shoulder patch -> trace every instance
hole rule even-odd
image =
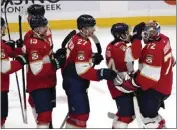
[[[125,45],[121,45],[119,48],[124,51],[126,51],[127,47]]]

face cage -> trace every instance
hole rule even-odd
[[[155,30],[152,26],[151,28],[149,28],[144,31],[143,31],[142,35],[143,39],[147,41],[150,40],[154,40],[159,36],[160,32],[160,28],[156,29]]]

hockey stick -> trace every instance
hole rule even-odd
[[[65,124],[67,119],[68,119],[69,113],[70,112],[68,112],[63,121],[60,127],[61,130],[63,128]]]
[[[5,15],[5,19],[6,21],[8,34],[9,40],[11,40],[9,28],[7,17],[7,11],[6,13],[7,6],[10,1],[11,0],[7,0],[4,7],[5,7],[5,11],[4,9]]]
[[[20,103],[22,115],[23,120],[24,122],[24,113],[22,105],[22,100],[20,90],[18,77],[16,71],[15,73],[16,79],[18,92]],[[7,0],[5,4],[5,18],[7,26],[8,34],[9,40],[11,40],[9,27],[8,24],[6,10],[7,6],[9,2],[9,0]],[[13,59],[14,61],[14,58]]]
[[[114,119],[116,116],[117,115],[111,112],[108,112],[107,114],[110,119]]]
[[[62,43],[61,47],[64,48],[65,48],[67,44],[76,33],[76,30],[72,30],[65,38],[62,42]]]
[[[62,42],[61,47],[64,48],[65,48],[67,44],[76,33],[76,30],[72,30],[64,39]],[[69,113],[68,111],[60,127],[61,130],[64,126],[69,115]]]
[[[23,98],[24,104],[24,123],[27,124],[27,109],[26,98],[26,94],[25,81],[24,66],[22,68],[22,78],[23,90],[23,94],[24,100]],[[23,12],[21,11],[18,17],[19,23],[19,31],[20,41],[22,41],[22,22],[21,24],[22,20],[22,16]]]

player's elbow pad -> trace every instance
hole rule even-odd
[[[87,72],[91,67],[89,63],[90,62],[79,62],[75,63],[75,65],[76,71],[78,75],[81,75]]]
[[[5,73],[9,72],[11,68],[11,64],[9,60],[2,60],[1,65],[2,69],[1,67],[1,72],[5,74]]]
[[[41,72],[41,71],[43,68],[43,61],[41,60],[37,60],[39,61],[32,62],[30,63],[30,67],[33,74],[36,75]]]

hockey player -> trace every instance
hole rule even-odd
[[[23,65],[27,63],[27,62],[24,56],[20,55],[19,55],[14,59],[16,60],[10,61],[10,57],[14,55],[15,53],[13,52],[15,45],[16,44],[12,41],[7,41],[6,43],[3,39],[2,41],[2,36],[5,36],[5,30],[6,28],[4,19],[1,16],[1,82],[2,80],[1,85],[1,128],[5,128],[5,122],[8,115],[8,100],[9,84],[9,80],[10,74],[11,74],[21,69]]]
[[[172,70],[174,60],[172,56],[172,51],[169,38],[160,32],[160,24],[155,21],[150,21],[150,22],[146,24],[145,30],[143,34],[143,38],[146,44],[142,51],[142,54],[139,61],[139,69],[137,73],[129,80],[125,81],[123,81],[122,86],[122,88],[128,91],[135,91],[140,87],[139,91],[138,92],[138,96],[140,111],[142,113],[143,117],[143,121],[146,126],[146,128],[165,128],[165,121],[162,117],[158,112],[160,108],[160,107],[164,105],[164,100],[165,100],[170,96],[172,88],[173,71]]]
[[[77,22],[77,26],[80,32],[73,36],[70,43],[68,44],[67,51],[67,58],[65,66],[62,71],[63,81],[63,87],[65,91],[68,98],[68,102],[69,114],[68,118],[66,122],[66,128],[86,128],[86,124],[89,117],[90,108],[89,103],[87,92],[90,82],[90,80],[97,81],[104,79],[108,80],[109,79],[113,79],[116,77],[117,73],[114,71],[110,69],[104,69],[104,68],[96,70],[97,69],[92,68],[92,52],[91,43],[88,38],[88,37],[92,37],[96,36],[94,34],[96,22],[94,18],[92,16],[88,15],[82,15],[78,17]],[[97,61],[99,64],[98,60]]]
[[[29,63],[27,73],[27,89],[31,96],[34,103],[35,110],[37,114],[37,128],[49,128],[49,122],[51,121],[52,117],[52,112],[54,106],[55,108],[55,93],[53,93],[53,91],[56,85],[56,70],[60,67],[62,66],[62,57],[58,56],[58,60],[53,58],[52,47],[49,40],[46,37],[46,31],[48,30],[47,23],[48,25],[48,21],[45,17],[37,15],[39,16],[32,16],[29,23],[32,30],[32,35],[24,40],[24,43],[26,47],[26,55],[27,53]]]
[[[111,33],[115,39],[107,46],[106,51],[106,61],[109,68],[113,69],[113,70],[122,74],[122,78],[127,76],[134,71],[133,62],[139,58],[141,56],[142,46],[141,42],[142,38],[141,34],[146,24],[142,22],[135,26],[134,30],[133,31],[134,35],[131,37],[130,33],[130,29],[128,25],[124,23],[119,23],[113,24],[112,28],[111,29]],[[116,115],[115,119],[113,121],[112,128],[127,128],[129,123],[133,120],[134,113],[133,102],[133,93],[128,93],[128,94],[119,90],[119,86],[118,88],[112,79],[107,81],[108,87],[109,89],[113,99],[115,100],[117,106],[118,112]],[[131,39],[131,46],[126,45],[130,42]]]
[[[45,10],[43,5],[35,4],[33,4],[27,8],[28,17],[27,18],[29,24],[31,18],[34,16],[41,15],[39,16],[44,16],[45,14]],[[52,33],[50,29],[51,28],[48,28],[45,33],[45,38],[48,39],[51,49],[52,52],[51,55],[55,55],[53,52],[53,46]],[[37,115],[34,107],[34,103],[31,96],[29,94],[29,98],[28,101],[30,105],[32,108],[32,112],[35,119],[36,120]],[[24,40],[28,39],[32,34],[33,36],[33,31],[32,29],[30,30],[25,34],[24,39]],[[52,91],[51,91],[53,94],[53,100],[56,100],[56,90],[54,86]],[[61,54],[63,53],[64,54],[66,53],[66,50],[62,49],[59,49],[57,52]],[[52,128],[52,124],[50,122],[50,128]],[[53,104],[55,108],[55,106],[57,105]],[[59,54],[55,54],[57,55],[59,55]],[[61,51],[62,53],[60,53]]]

